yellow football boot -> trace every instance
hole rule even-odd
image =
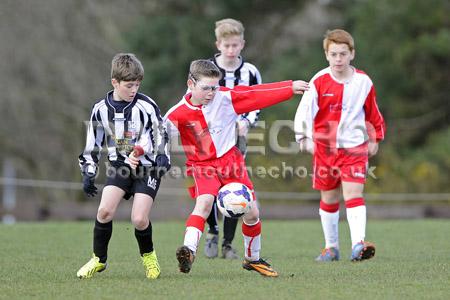
[[[142,256],[142,262],[144,266],[146,273],[146,277],[150,279],[155,279],[159,277],[161,272],[157,257],[155,251],[153,251],[149,253],[144,253]]]
[[[102,263],[100,262],[98,257],[93,254],[91,259],[83,266],[78,270],[77,275],[78,278],[83,279],[92,278],[95,273],[104,271],[107,267],[107,263]]]

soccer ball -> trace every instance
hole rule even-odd
[[[250,211],[253,199],[252,193],[250,189],[245,185],[237,182],[233,182],[225,185],[220,189],[217,198],[217,205],[220,211],[224,216],[232,218],[238,218],[242,216],[249,211]]]

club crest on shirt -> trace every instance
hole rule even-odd
[[[329,107],[329,111],[332,112],[338,112],[342,111],[342,104],[338,103],[336,104],[330,104]]]
[[[223,128],[218,126],[217,127],[209,128],[209,131],[211,135],[215,135],[220,134],[223,130]]]
[[[137,127],[136,122],[134,121],[128,121],[128,129],[136,129]]]

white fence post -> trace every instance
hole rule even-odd
[[[2,222],[5,224],[13,224],[17,221],[13,213],[16,206],[16,191],[15,178],[16,174],[12,160],[6,159],[3,166],[3,176],[6,180],[3,190],[3,207],[4,213],[2,217]]]

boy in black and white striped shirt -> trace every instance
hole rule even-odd
[[[244,34],[244,27],[241,22],[233,19],[224,19],[216,22],[215,34],[216,36],[216,46],[219,51],[211,60],[219,69],[223,76],[218,85],[233,88],[238,85],[244,85],[249,86],[262,83],[261,75],[257,68],[252,64],[244,61],[240,54],[245,45]],[[247,135],[250,128],[255,126],[259,117],[260,110],[256,110],[248,113],[241,114],[236,124],[237,130],[237,140],[236,145],[245,158],[247,150]],[[204,252],[207,257],[213,258],[218,256],[218,234],[217,207],[215,203],[210,215],[207,220],[209,226],[209,230],[206,239]],[[224,235],[222,243],[222,258],[235,259],[239,258],[232,244],[237,226],[238,220],[230,218],[224,217]]]
[[[122,198],[128,199],[133,196],[133,205],[130,219],[135,227],[135,233],[146,275],[150,279],[156,279],[160,274],[160,269],[152,241],[152,227],[149,218],[149,214],[157,193],[163,173],[170,168],[170,161],[167,150],[167,136],[158,106],[150,97],[137,92],[144,75],[144,70],[140,61],[132,54],[119,53],[112,59],[111,80],[114,89],[107,93],[106,97],[94,104],[88,126],[85,149],[79,157],[79,163],[83,177],[83,189],[88,196],[95,196],[97,189],[93,183],[98,172],[98,166],[102,148],[106,146],[110,165],[107,171],[107,178],[98,210],[94,228],[93,247],[93,256],[77,273],[78,278],[90,278],[96,273],[105,270],[107,257],[108,244],[112,234],[112,220]]]

